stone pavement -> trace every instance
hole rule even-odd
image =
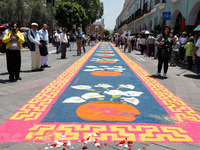
[[[21,76],[23,80],[14,83],[10,83],[7,78],[8,76],[5,65],[5,59],[4,55],[0,56],[0,85],[0,123],[2,123],[9,118],[26,103],[33,97],[38,93],[45,87],[54,80],[63,72],[81,57],[76,56],[76,51],[67,52],[68,59],[64,60],[61,60],[58,54],[53,53],[49,55],[49,63],[52,67],[47,69],[42,72],[38,72],[34,73],[30,72],[30,54],[27,50],[27,52],[22,53],[22,71]],[[167,88],[177,96],[181,98],[185,102],[196,111],[198,112],[200,111],[199,107],[200,87],[200,80],[195,77],[195,73],[187,70],[185,65],[180,64],[176,67],[170,67],[169,70],[167,79],[156,79],[160,82]],[[132,149],[143,149],[143,147],[147,147],[147,149],[154,150],[163,150],[167,149],[182,150],[196,150],[200,149],[200,144],[184,144],[178,143],[174,144],[164,143],[134,143]],[[125,54],[137,63],[150,74],[155,74],[156,72],[157,60],[147,57],[139,55],[139,52],[135,51],[132,54],[126,53]],[[24,149],[30,150],[35,149],[45,149],[49,143],[34,143],[4,143],[0,144],[0,148],[3,149],[19,150]],[[104,146],[102,149],[114,150],[117,149],[124,149],[122,146],[121,148],[114,146],[118,143],[109,143],[108,146]],[[82,149],[82,143],[72,143],[75,149]],[[92,144],[86,144],[89,150],[98,149]],[[51,51],[55,51],[55,47],[51,47]],[[92,48],[91,46],[87,47],[87,51]]]

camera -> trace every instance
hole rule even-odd
[[[163,49],[170,48],[170,41],[169,43],[168,39],[166,39],[163,41],[164,43],[162,46]]]
[[[16,29],[12,29],[13,34],[16,34]]]

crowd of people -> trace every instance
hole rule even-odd
[[[153,57],[158,60],[157,76],[161,76],[162,67],[164,64],[164,72],[163,77],[167,77],[168,65],[175,66],[179,63],[187,63],[188,69],[192,69],[193,65],[196,64],[197,77],[200,77],[200,37],[198,32],[191,33],[187,34],[186,30],[179,33],[181,34],[174,34],[174,30],[167,26],[163,28],[162,34],[154,35],[150,33],[142,32],[135,35],[124,35],[116,34],[108,40],[115,43],[116,47],[122,47],[125,53],[128,50],[129,53],[134,50],[138,50],[141,52],[141,56],[145,54],[150,57]],[[46,24],[43,24],[41,29],[38,32],[38,23],[31,23],[31,29],[26,32],[19,32],[19,23],[10,23],[8,27],[4,32],[0,31],[0,45],[5,45],[6,52],[7,68],[9,75],[9,80],[12,81],[21,80],[20,74],[21,62],[21,55],[20,50],[27,46],[30,50],[31,54],[31,71],[34,72],[38,71],[42,71],[46,68],[51,67],[48,63],[49,35]],[[71,31],[67,32],[67,28],[60,28],[58,25],[54,34],[53,42],[56,48],[56,52],[57,54],[61,53],[61,59],[66,59],[66,51],[68,46],[71,51],[75,51],[75,44],[77,49],[77,56],[81,56],[81,51],[86,52],[85,47],[87,45],[94,46],[98,42],[102,40],[102,37],[93,35],[87,35],[83,33],[80,27]]]
[[[101,36],[97,36],[93,34],[91,34],[87,35],[82,32],[81,28],[77,28],[77,30],[67,32],[67,29],[65,28],[61,28],[58,26],[55,28],[57,29],[54,33],[54,41],[56,48],[56,54],[61,53],[61,55],[64,48],[66,51],[66,47],[69,47],[70,51],[74,51],[75,49],[75,42],[77,46],[77,55],[80,56],[81,54],[81,47],[83,50],[83,52],[86,52],[85,47],[86,45],[90,45],[93,46],[99,41],[101,41]],[[67,58],[63,55],[60,57],[63,59]]]
[[[181,31],[180,34],[174,34],[174,30],[167,26],[163,28],[162,33],[157,35],[150,33],[141,32],[137,34],[124,35],[116,34],[112,37],[110,39],[111,42],[115,43],[115,46],[123,48],[125,53],[127,48],[129,53],[134,50],[138,50],[141,52],[141,56],[145,54],[150,57],[154,57],[154,59],[158,59],[158,65],[157,76],[161,76],[161,72],[163,64],[164,64],[164,72],[163,77],[167,77],[168,66],[170,63],[170,66],[176,66],[178,62],[179,63],[183,63],[188,65],[188,69],[192,69],[194,64],[195,64],[197,73],[197,77],[200,77],[200,36],[199,32],[192,32],[188,34],[187,33],[186,31]]]
[[[46,68],[51,68],[48,63],[49,43],[49,33],[47,29],[48,28],[47,24],[43,24],[41,29],[38,32],[38,23],[31,23],[31,28],[26,32],[19,31],[20,27],[18,23],[10,23],[8,27],[4,32],[0,31],[0,40],[1,50],[4,44],[5,46],[6,58],[7,64],[7,68],[9,75],[9,79],[11,82],[23,79],[20,77],[21,61],[21,51],[24,47],[28,47],[30,49],[31,57],[31,71],[33,72],[42,71]],[[56,49],[57,54],[61,53],[61,59],[66,59],[66,51],[68,46],[71,52],[75,50],[75,42],[77,46],[77,56],[80,56],[82,50],[86,52],[85,48],[86,44],[93,46],[97,43],[100,38],[93,35],[86,36],[82,31],[80,27],[74,30],[74,32],[70,31],[68,33],[66,28],[61,28],[57,25],[57,29],[54,33],[54,42]]]

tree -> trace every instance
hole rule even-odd
[[[90,24],[95,22],[96,20],[101,18],[103,16],[104,8],[102,1],[101,3],[100,0],[65,0],[63,1],[70,2],[75,1],[85,9],[85,12],[88,18],[85,21],[84,19],[83,26],[87,27],[86,26],[90,25]]]
[[[107,36],[111,36],[109,35],[111,34],[109,30],[105,29],[104,32],[104,34],[107,38]]]
[[[55,10],[56,12],[55,17],[58,22],[58,26],[59,25],[63,27],[66,27],[67,29],[71,29],[73,24],[76,24],[78,26],[82,26],[84,23],[88,18],[83,7],[77,3],[65,2],[60,1],[55,4]],[[72,15],[73,17],[73,23],[72,20]]]

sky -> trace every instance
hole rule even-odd
[[[121,12],[123,8],[123,3],[124,5],[125,0],[99,0],[104,3],[104,16],[103,16],[105,20],[105,29],[113,30],[115,26],[117,17],[118,17]]]

